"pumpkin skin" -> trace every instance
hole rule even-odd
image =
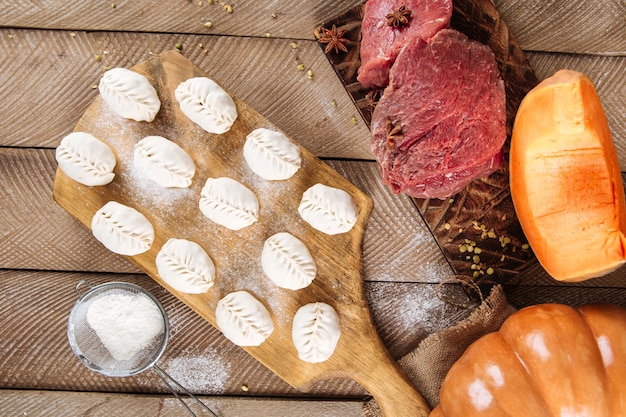
[[[451,368],[443,382],[440,392],[440,404],[431,412],[430,417],[494,417],[609,417],[626,416],[626,309],[614,305],[602,304],[587,305],[577,308],[556,304],[541,304],[523,309],[510,316],[497,332],[488,334],[474,342]]]

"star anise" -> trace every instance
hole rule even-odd
[[[387,21],[387,25],[396,28],[406,25],[408,25],[410,16],[412,12],[404,5],[397,9],[398,10],[393,10],[391,14],[386,15]]]
[[[335,24],[330,30],[322,26],[323,36],[317,42],[328,44],[325,48],[325,53],[328,54],[333,48],[336,54],[341,50],[345,52],[349,52],[345,45],[349,40],[342,37],[346,31],[345,29],[338,31]]]
[[[372,112],[376,106],[381,95],[381,90],[376,89],[372,89],[367,93],[365,98],[369,109],[371,113]]]
[[[403,137],[402,132],[402,128],[399,124],[395,125],[391,120],[387,120],[386,125],[386,130],[387,134],[386,139],[388,147],[392,147],[395,145],[395,141]]]

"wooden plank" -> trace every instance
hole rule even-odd
[[[286,39],[163,34],[82,32],[0,29],[0,113],[14,115],[0,119],[0,146],[56,147],[63,136],[69,133],[99,92],[92,87],[98,83],[104,67],[130,67],[156,54],[173,49],[178,42],[183,45],[182,53],[221,85],[234,93],[318,157],[372,159],[369,143],[369,129],[359,121],[354,124],[352,118],[358,116],[349,97],[315,41],[298,41],[295,50]],[[309,68],[313,74],[313,79],[306,78]],[[301,71],[296,68],[301,63],[305,69]],[[96,62],[95,55],[102,57]]]
[[[57,0],[51,0],[36,2],[25,2],[2,0],[0,4],[0,26],[51,29],[160,32],[165,33],[186,33],[265,37],[268,32],[273,37],[300,39],[312,39],[312,31],[319,22],[362,1],[363,0],[342,0],[330,2],[313,2],[305,0],[280,0],[269,2],[236,2],[212,0],[190,0],[170,2],[114,0],[108,1],[86,0],[72,4]],[[225,5],[232,5],[232,13],[225,10]],[[212,27],[208,28],[203,24],[212,21]]]
[[[219,134],[205,132],[179,109],[174,92],[187,79],[209,76],[176,51],[167,51],[134,66],[133,70],[145,76],[158,94],[162,106],[152,122],[142,123],[121,118],[100,98],[94,101],[77,124],[76,131],[88,132],[101,138],[117,156],[115,179],[109,184],[99,187],[84,186],[57,169],[53,192],[55,201],[89,228],[100,207],[112,201],[138,210],[150,222],[153,234],[147,248],[128,256],[140,268],[215,327],[219,321],[216,309],[223,298],[237,291],[248,291],[268,309],[274,327],[262,343],[245,344],[241,347],[294,387],[302,388],[320,380],[336,377],[345,377],[357,381],[372,393],[384,415],[389,417],[411,413],[427,417],[430,407],[400,369],[383,344],[371,320],[364,293],[362,269],[362,245],[365,229],[373,207],[372,199],[304,148],[300,147],[301,165],[293,175],[282,181],[266,181],[250,170],[243,154],[246,135],[258,128],[277,129],[268,120],[231,92],[237,111],[237,118],[227,131]],[[166,189],[148,184],[133,170],[133,151],[139,139],[152,135],[161,135],[175,140],[199,167],[190,186],[184,190]],[[260,259],[265,240],[279,232],[289,232],[307,244],[316,268],[315,279],[299,291],[283,290],[264,276]],[[214,285],[207,291],[195,294],[180,290],[169,284],[158,270],[156,260],[167,240],[184,238],[200,244],[215,263],[216,273]],[[226,176],[241,182],[258,198],[258,218],[246,227],[234,231],[206,219],[197,206],[205,181]],[[341,336],[327,360],[314,362],[304,360],[292,341],[292,319],[303,305],[319,302],[328,303],[337,315]],[[346,192],[355,208],[355,223],[341,233],[325,233],[307,224],[299,213],[300,198],[317,183]]]
[[[47,416],[79,416],[88,415],[94,417],[127,416],[133,415],[169,417],[177,417],[184,416],[186,412],[172,395],[151,395],[61,391],[29,390],[0,390],[0,415]],[[200,396],[199,399],[221,417],[249,416],[256,415],[279,417],[316,417],[320,416],[333,417],[362,417],[363,400],[333,400],[321,399],[311,400],[297,399]],[[199,409],[193,408],[196,413],[202,413]]]
[[[312,2],[304,0],[284,0],[269,2],[229,2],[234,6],[233,13],[227,13],[223,7],[226,1],[196,0],[173,2],[143,2],[123,1],[100,2],[93,0],[70,3],[59,0],[48,0],[44,2],[20,2],[1,0],[0,5],[0,26],[49,29],[161,32],[265,37],[268,32],[273,37],[304,39],[312,39],[312,33],[317,25],[364,1],[362,0],[346,0],[331,2]],[[624,3],[612,0],[583,0],[575,2],[560,0],[547,3],[541,0],[496,0],[495,3],[525,50],[610,54],[622,54],[626,51],[625,20],[626,13]],[[210,29],[203,25],[208,21],[213,22]]]
[[[209,395],[296,396],[308,397],[361,398],[366,394],[362,387],[351,381],[337,378],[313,384],[304,391],[299,391],[291,387],[241,349],[230,342],[218,331],[146,275],[132,274],[78,273],[18,270],[0,270],[0,315],[4,318],[0,330],[0,383],[0,387],[14,389],[45,389],[90,391],[160,393],[167,392],[159,379],[150,371],[126,378],[107,378],[84,367],[71,351],[66,334],[67,319],[77,296],[73,288],[80,280],[86,279],[93,285],[111,281],[121,281],[135,283],[150,291],[163,304],[170,321],[171,337],[164,354],[158,365],[194,393]],[[469,311],[456,305],[466,303],[467,299],[459,286],[449,285],[439,289],[437,284],[404,283],[400,284],[371,282],[366,284],[366,293],[374,322],[384,342],[397,360],[428,335],[449,326],[466,317]],[[242,385],[247,385],[248,392],[242,392]]]
[[[558,303],[573,306],[579,306],[584,304],[603,303],[611,303],[626,308],[626,288],[604,287],[600,286],[583,288],[575,286],[561,286],[559,285],[547,286],[526,285],[514,286],[505,285],[505,293],[509,302],[517,308],[521,308],[532,305],[544,303]]]
[[[623,1],[607,0],[574,1],[564,0],[556,0],[548,2],[541,0],[493,0],[505,20],[524,50],[563,52],[586,54],[617,55],[626,55],[626,5]]]
[[[89,231],[52,200],[52,188],[56,167],[53,150],[40,149],[0,148],[0,185],[8,198],[0,199],[0,222],[4,225],[0,232],[0,268],[135,273],[140,271],[123,257],[111,253],[95,240]],[[364,278],[370,281],[438,282],[441,278],[451,274],[451,270],[430,234],[423,220],[418,216],[411,200],[404,196],[394,196],[379,181],[377,164],[366,161],[329,161],[329,165],[367,194],[374,200],[374,208],[366,229],[363,246]]]
[[[155,53],[171,49],[178,41],[184,44],[183,54],[236,94],[319,157],[371,159],[368,127],[360,121],[354,126],[351,121],[358,113],[320,48],[314,41],[297,41],[298,49],[292,49],[288,40],[134,33],[78,32],[0,29],[0,111],[11,116],[0,119],[0,146],[56,147],[62,137],[70,131],[98,93],[93,87],[99,80],[103,67],[129,67]],[[617,145],[622,168],[626,171],[626,131],[622,115],[626,112],[626,103],[623,99],[625,57],[602,57],[585,55],[528,53],[528,59],[540,78],[545,78],[559,68],[579,68],[589,73],[596,81]],[[295,69],[299,62],[314,71],[314,80],[308,80],[305,72]],[[238,60],[231,60],[232,50],[237,50]],[[31,116],[53,114],[53,118]],[[101,55],[101,61],[95,61],[95,55]],[[331,105],[332,99],[338,103],[336,108]]]

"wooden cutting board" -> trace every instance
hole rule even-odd
[[[188,78],[207,75],[175,50],[151,58],[132,69],[146,76],[157,90],[163,105],[154,122],[135,122],[117,117],[98,96],[75,127],[75,131],[89,132],[104,141],[115,151],[118,162],[113,183],[99,187],[86,187],[72,180],[57,168],[53,192],[55,200],[89,229],[95,211],[111,200],[133,207],[145,215],[155,227],[155,242],[149,251],[129,258],[149,275],[209,322],[216,327],[215,310],[218,301],[231,291],[248,290],[267,307],[274,321],[275,330],[261,346],[243,348],[294,387],[305,389],[312,381],[336,377],[350,378],[362,384],[375,398],[385,416],[427,416],[429,406],[406,378],[381,341],[373,324],[364,294],[362,271],[362,238],[373,204],[370,198],[301,146],[302,167],[290,180],[274,182],[262,180],[249,170],[241,153],[246,135],[258,126],[279,130],[245,103],[234,97],[239,115],[230,131],[222,135],[208,134],[182,115],[174,96],[175,87]],[[216,283],[207,294],[195,295],[178,292],[163,282],[156,271],[155,260],[158,251],[169,238],[183,238],[197,242],[210,254],[216,266]],[[138,177],[131,165],[134,144],[147,135],[161,135],[174,141],[186,150],[196,163],[196,175],[189,189],[164,189]],[[228,176],[241,182],[257,194],[260,204],[260,217],[258,222],[237,232],[220,227],[203,216],[198,207],[200,191],[208,177]],[[262,272],[260,260],[263,243],[270,235],[286,230],[305,242],[316,262],[318,275],[310,286],[297,292],[278,288]],[[335,308],[341,321],[341,337],[333,356],[323,363],[311,364],[300,360],[291,339],[291,320],[300,306],[316,301],[326,302]],[[313,229],[301,219],[297,211],[302,193],[317,182],[348,191],[358,207],[358,221],[350,232],[337,235],[326,235]]]
[[[413,199],[419,211],[461,282],[466,285],[469,295],[476,296],[474,283],[482,288],[482,293],[488,293],[488,287],[498,283],[513,282],[522,269],[537,261],[527,244],[526,239],[517,219],[510,195],[508,176],[508,150],[515,114],[522,99],[539,81],[520,47],[500,15],[492,0],[454,0],[450,26],[469,37],[491,47],[505,83],[507,116],[507,140],[505,144],[505,165],[488,177],[473,181],[464,190],[448,199]],[[340,51],[327,53],[327,57],[345,88],[359,110],[364,121],[369,125],[372,113],[383,91],[366,89],[357,80],[360,57],[359,53],[364,5],[360,4],[322,24],[314,33],[319,40],[324,35],[322,28],[330,29],[334,24],[346,40],[347,52]],[[327,44],[320,44],[323,49]]]

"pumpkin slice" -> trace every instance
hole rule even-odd
[[[510,184],[513,203],[523,230],[540,263],[553,278],[560,281],[580,281],[606,274],[618,268],[625,260],[626,207],[619,163],[602,105],[591,80],[581,73],[562,69],[529,92],[520,105],[513,128],[510,157]]]

